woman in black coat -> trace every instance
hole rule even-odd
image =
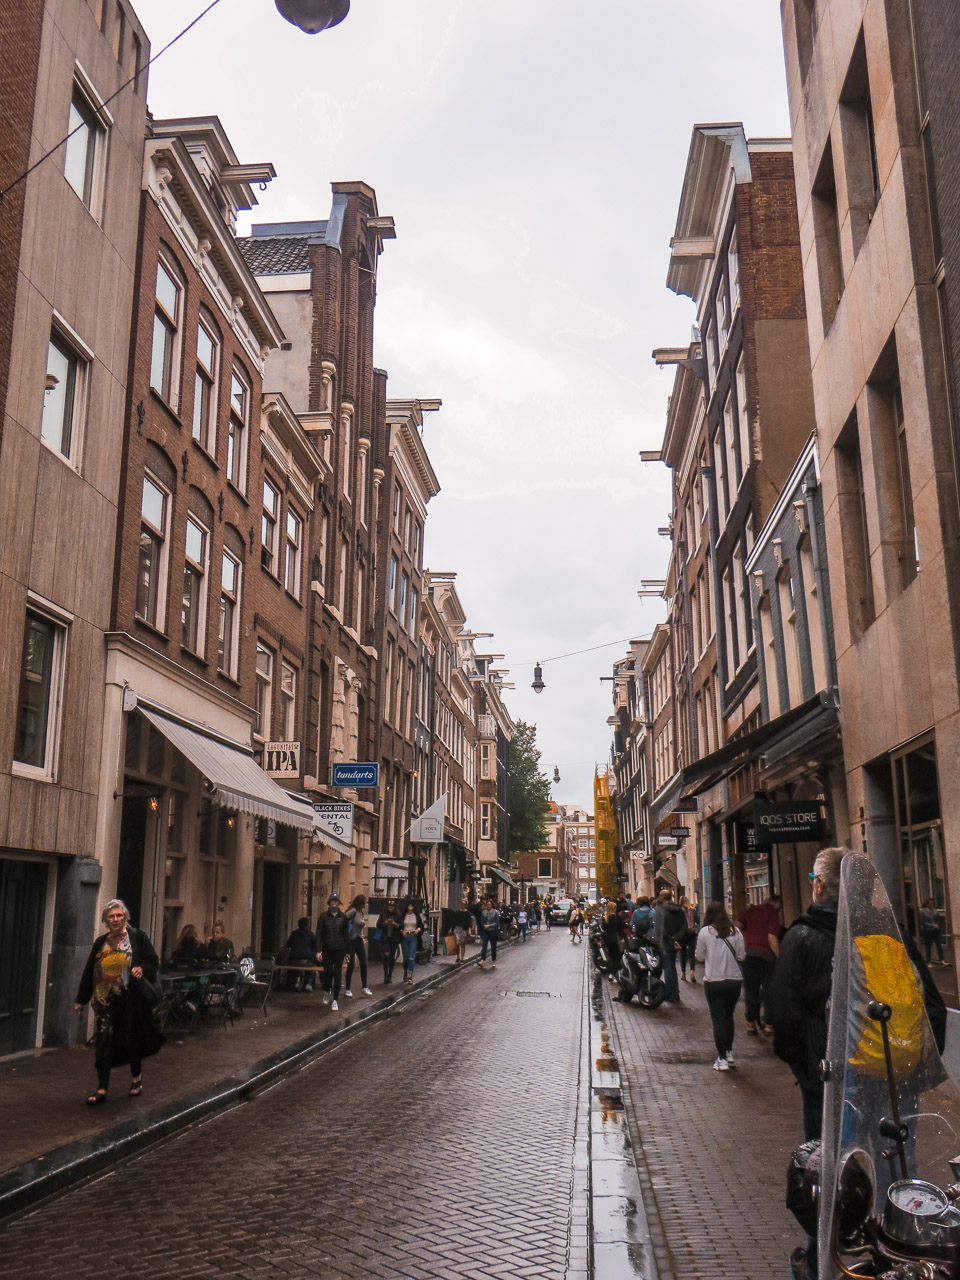
[[[129,1063],[132,1077],[129,1095],[137,1098],[142,1092],[142,1059],[157,1053],[164,1040],[152,1021],[150,1001],[145,996],[141,983],[157,984],[159,959],[147,935],[129,925],[129,912],[121,900],[111,900],[103,910],[102,919],[109,931],[95,940],[82,975],[74,1008],[78,1012],[92,999],[96,1025],[96,1065],[99,1088],[85,1099],[89,1106],[106,1102],[111,1068]]]

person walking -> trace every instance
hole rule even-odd
[[[424,930],[423,922],[418,908],[413,899],[407,899],[401,921],[401,937],[400,941],[403,963],[404,983],[408,985],[413,984],[418,944]]]
[[[453,935],[456,947],[456,957],[455,964],[459,965],[465,962],[467,942],[469,938],[472,916],[469,909],[469,903],[464,899],[460,911],[456,916],[453,927]]]
[[[581,927],[583,914],[579,906],[575,905],[571,908],[569,920],[569,926],[571,943],[580,943],[582,939],[581,936]]]
[[[681,900],[680,905],[686,920],[687,927],[682,939],[679,955],[681,968],[681,980],[688,981],[687,970],[689,966],[689,982],[693,984],[697,982],[695,970],[695,953],[698,934],[699,917],[696,907],[685,895]]]
[[[551,905],[552,905],[549,900],[544,900],[543,911],[547,931],[552,930]]]
[[[695,954],[696,960],[704,963],[703,985],[712,1024],[717,1057],[713,1065],[714,1070],[726,1071],[734,1066],[733,1047],[735,1033],[734,1012],[742,990],[741,964],[745,956],[744,939],[739,930],[734,926],[721,903],[715,901],[708,904],[704,918],[704,926],[699,930]]]
[[[493,900],[488,899],[481,915],[481,954],[478,967],[484,969],[489,946],[491,953],[491,970],[496,968],[497,945],[500,925],[500,912]]]
[[[379,934],[384,980],[385,985],[391,984],[396,957],[400,946],[401,926],[399,914],[395,900],[389,898],[377,921],[376,929]]]
[[[521,906],[517,918],[517,923],[518,931],[520,936],[521,942],[525,943],[527,939],[528,919],[528,913],[525,907]]]
[[[928,897],[923,903],[921,909],[918,914],[920,939],[924,947],[925,960],[928,965],[932,963],[931,956],[931,949],[935,944],[938,955],[938,962],[942,967],[950,964],[944,960],[944,953],[942,944],[939,912],[935,909],[933,897]]]
[[[344,989],[345,997],[352,997],[351,983],[356,963],[359,962],[362,993],[369,996],[373,994],[368,985],[368,974],[364,932],[366,925],[366,895],[358,894],[345,914],[349,925],[348,958]]]
[[[341,908],[340,895],[333,891],[328,900],[328,910],[319,918],[317,934],[323,965],[323,1005],[329,1003],[332,995],[332,1011],[338,1011],[338,1002],[341,986],[343,964],[349,949],[349,923]]]
[[[681,907],[673,901],[672,889],[665,889],[660,892],[657,906],[655,912],[654,939],[661,952],[666,990],[665,1003],[679,1003],[680,999],[677,969],[677,960],[681,945],[681,940],[687,928],[686,918]]]
[[[767,1031],[770,1019],[768,1007],[770,987],[776,966],[779,944],[782,899],[779,894],[772,894],[765,902],[749,906],[744,914],[743,927],[746,956],[743,969],[746,1027],[747,1035],[756,1036],[760,1027]]]
[[[286,946],[289,950],[288,964],[292,967],[287,972],[287,988],[295,992],[301,989],[308,992],[313,990],[313,967],[319,964],[321,959],[316,936],[310,929],[310,918],[302,917],[298,921],[296,930],[292,932],[287,940]],[[306,971],[297,973],[297,969]]]
[[[159,986],[159,959],[148,936],[129,924],[130,914],[122,900],[114,899],[105,904],[101,919],[108,930],[94,941],[81,977],[74,1005],[76,1014],[92,1001],[95,1019],[95,1062],[99,1087],[85,1099],[88,1106],[106,1103],[112,1068],[128,1064],[131,1072],[130,1097],[139,1097],[143,1091],[142,1060],[158,1052],[166,1038],[154,1026],[151,1011]]]

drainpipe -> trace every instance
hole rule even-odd
[[[727,658],[725,646],[726,638],[722,608],[722,587],[717,564],[716,548],[719,536],[719,522],[715,488],[708,483],[709,501],[709,520],[711,577],[713,584],[714,607],[718,662],[718,703],[721,716],[725,713],[725,692],[727,681]],[[713,477],[713,468],[709,465],[701,467],[701,475],[710,482]]]

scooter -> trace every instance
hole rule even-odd
[[[843,860],[826,1058],[820,1068],[825,1082],[822,1141],[805,1143],[793,1153],[787,1175],[787,1203],[810,1238],[815,1238],[820,1280],[867,1276],[873,1280],[960,1280],[960,1094],[943,1067],[924,1008],[921,988],[878,873],[867,856],[850,853]],[[812,1275],[808,1249],[798,1248],[790,1259],[794,1280]]]
[[[608,949],[603,937],[602,930],[597,922],[592,922],[588,930],[588,937],[591,959],[595,968],[601,973],[607,975],[612,975],[616,973],[620,964],[620,956],[611,957],[608,953]]]
[[[619,998],[622,1003],[628,1003],[636,995],[642,1008],[655,1009],[665,1000],[666,990],[660,950],[643,939],[629,941],[623,954],[617,978],[619,987]]]

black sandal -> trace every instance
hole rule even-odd
[[[93,1106],[104,1104],[107,1100],[107,1092],[99,1090],[86,1098],[86,1105]]]
[[[142,1076],[132,1081],[129,1093],[129,1097],[137,1097],[141,1096],[143,1089],[143,1085]]]

